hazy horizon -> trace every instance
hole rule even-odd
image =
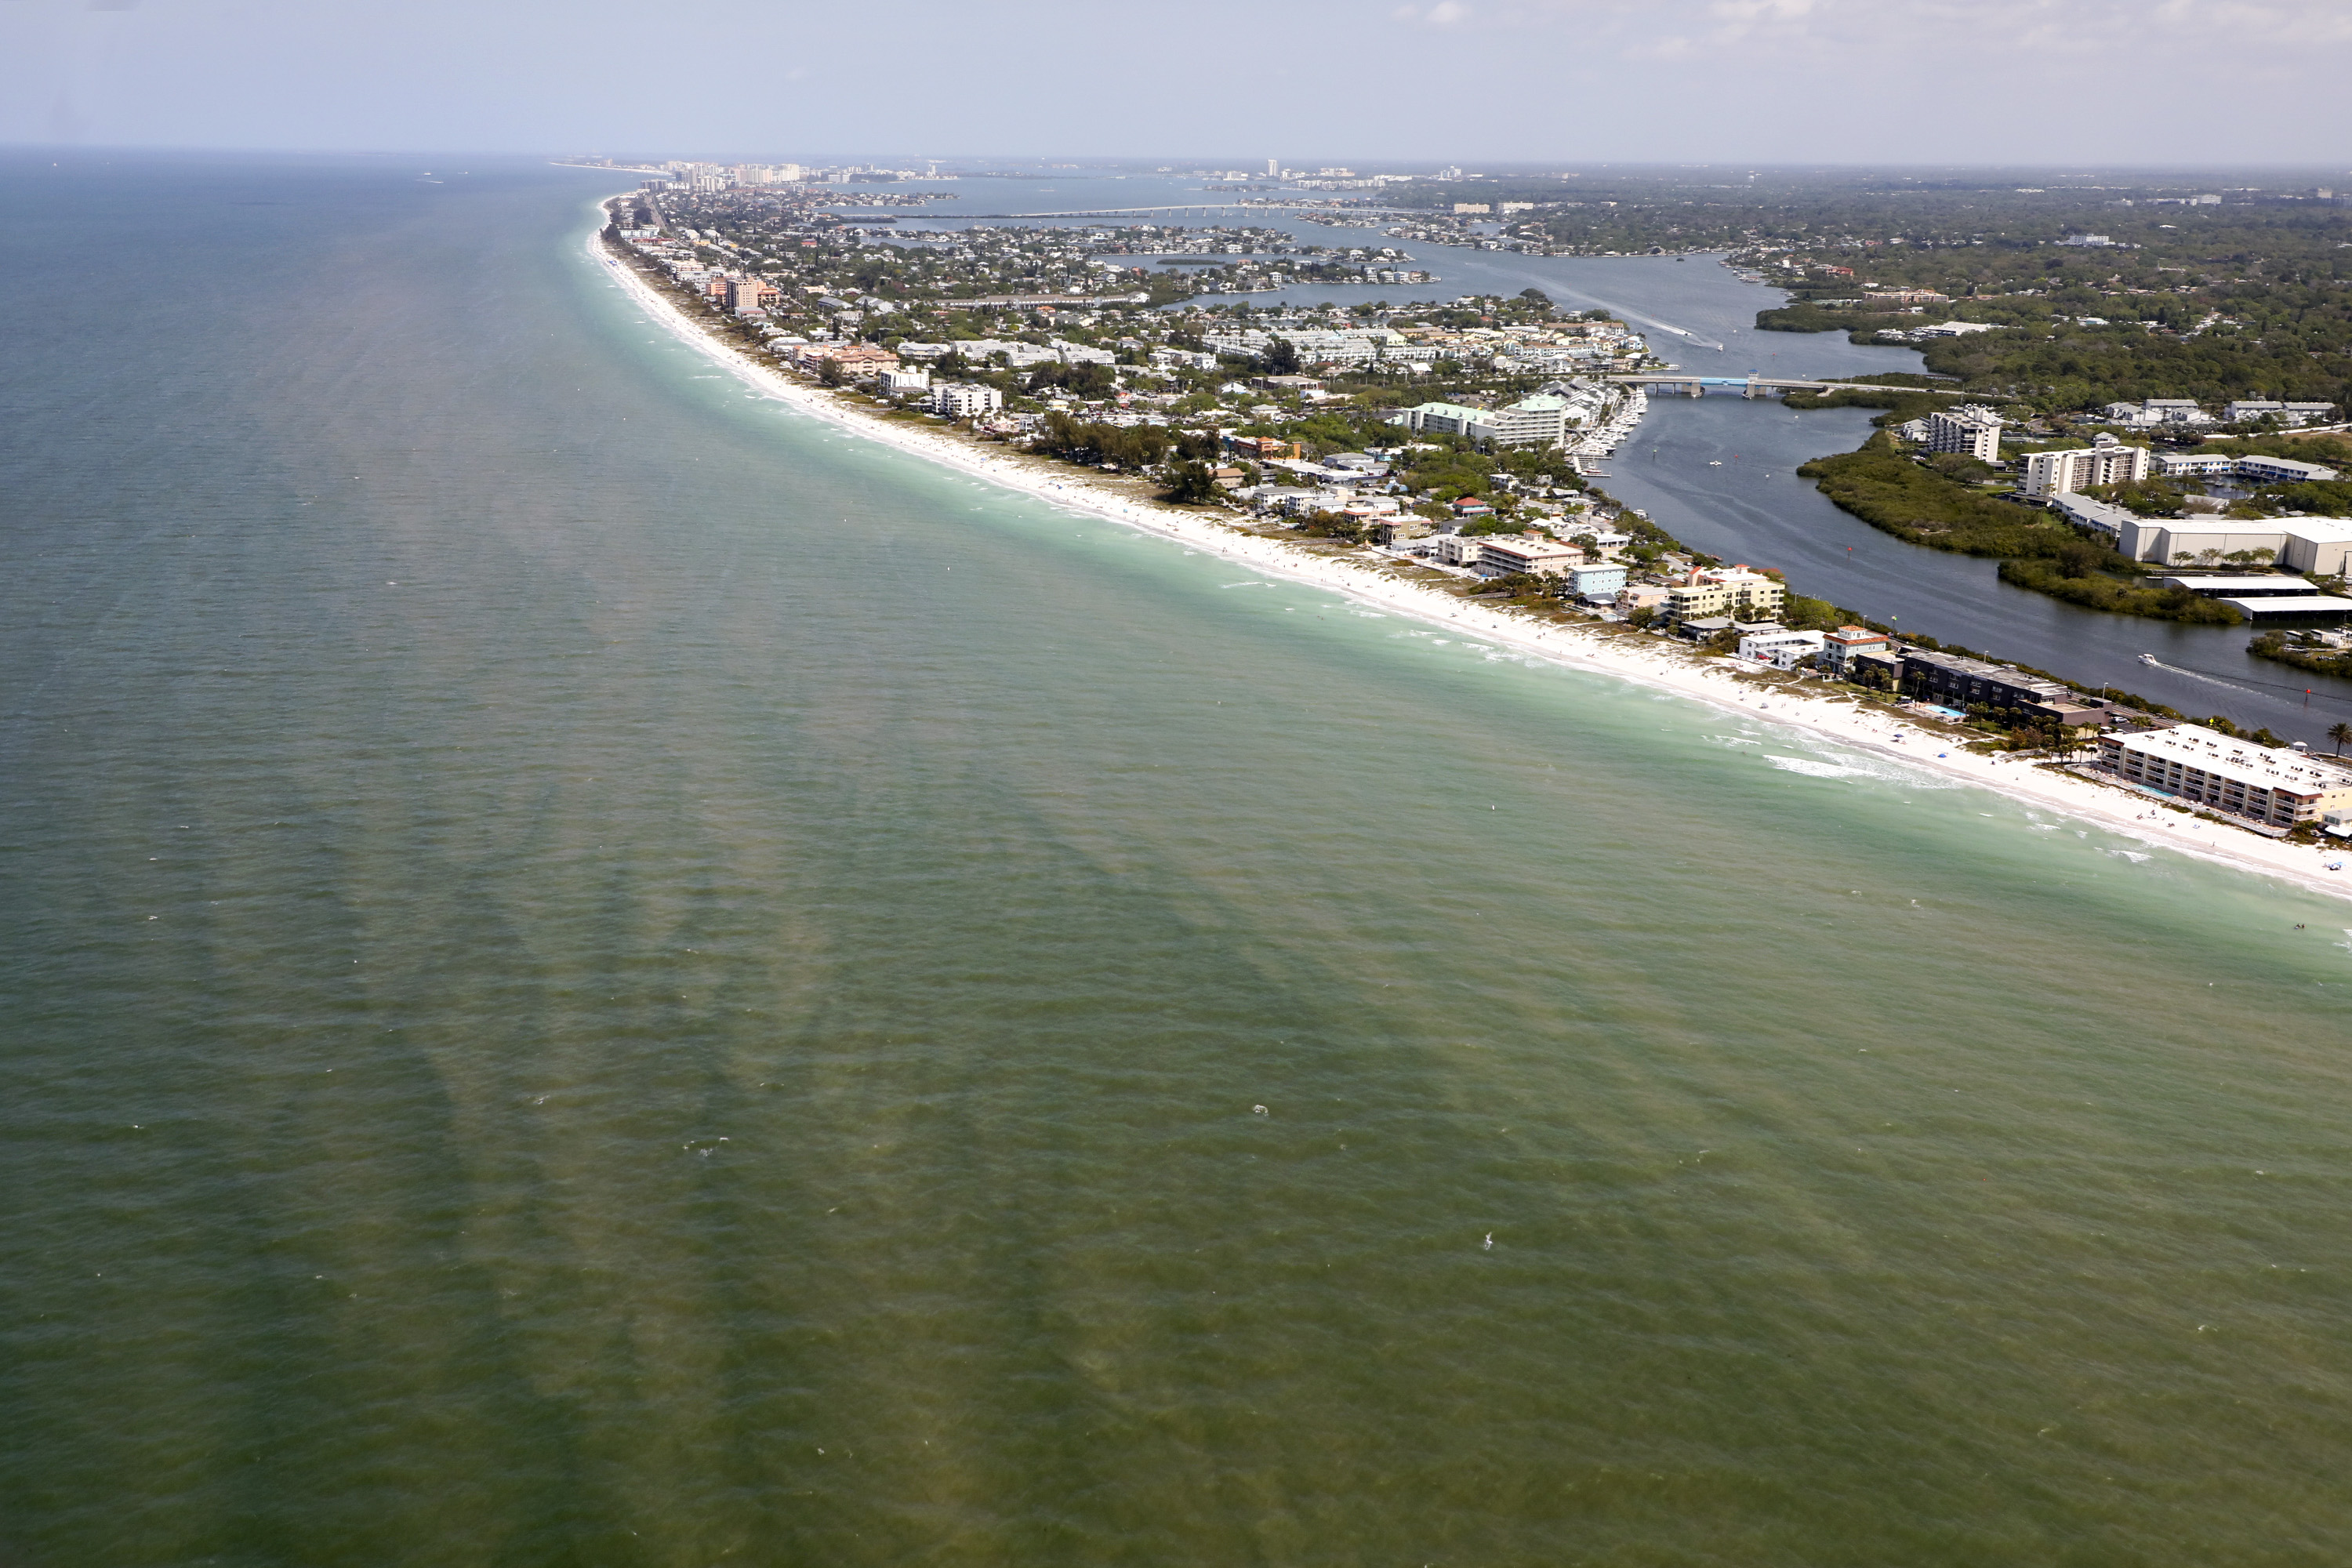
[[[491,14],[436,0],[394,11],[341,1],[298,7],[279,0],[11,0],[0,5],[0,142],[23,145],[440,153],[654,153],[675,156],[1049,157],[1377,163],[1829,164],[1833,166],[2332,168],[2352,128],[2352,99],[2334,89],[2352,54],[2352,8],[2310,0],[1927,0],[1895,11],[1853,0],[1457,0],[1358,5],[1304,0],[1276,15],[1216,0],[1171,24],[1055,4],[988,14],[897,1],[852,12],[807,13],[717,0],[667,28],[604,0],[562,8],[526,3]]]

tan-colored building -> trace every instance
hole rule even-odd
[[[2329,812],[2352,809],[2352,769],[2290,749],[2265,747],[2196,725],[2181,724],[2159,731],[2108,734],[2100,741],[2099,764],[2127,783],[2277,828],[2323,820]]]
[[[1777,579],[1740,566],[1694,571],[1691,582],[1668,588],[1664,608],[1677,621],[1740,612],[1750,618],[1778,615],[1786,606],[1786,586]]]
[[[1583,562],[1583,551],[1551,540],[1522,534],[1485,537],[1478,565],[1502,572],[1535,574],[1557,574]]]
[[[781,292],[775,286],[759,279],[729,279],[726,284],[726,302],[729,309],[740,312],[767,308],[781,299]]]
[[[864,344],[815,343],[797,346],[793,352],[793,362],[804,369],[815,370],[826,360],[837,363],[845,376],[852,380],[870,377],[884,370],[897,370],[900,363],[896,355],[886,350]]]

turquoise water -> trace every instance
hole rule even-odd
[[[582,253],[590,176],[501,166],[429,185],[388,164],[12,163],[5,424],[0,978],[9,1091],[0,1119],[0,1539],[17,1563],[2325,1563],[2352,1550],[2347,1203],[2352,910],[1624,684],[1552,669],[961,479],[751,398],[636,314]]]

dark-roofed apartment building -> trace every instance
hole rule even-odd
[[[1906,695],[1965,711],[1981,707],[2029,718],[2054,720],[2068,727],[2096,726],[2103,721],[2104,710],[2077,701],[2070,689],[2062,684],[2015,668],[1954,654],[1908,647],[1902,649],[1902,689]]]

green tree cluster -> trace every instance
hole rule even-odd
[[[2047,514],[1989,497],[1900,454],[1882,432],[1855,452],[1812,460],[1797,470],[1839,507],[1905,542],[1958,553],[2003,559],[2000,575],[2006,582],[2090,608],[2195,624],[2233,624],[2242,618],[2232,606],[2180,590],[2148,588],[2138,582],[2143,566]]]
[[[1081,422],[1062,412],[1049,413],[1032,441],[1032,449],[1087,465],[1112,464],[1123,468],[1145,468],[1160,462],[1171,445],[1166,429],[1150,426],[1118,426],[1098,422]]]

